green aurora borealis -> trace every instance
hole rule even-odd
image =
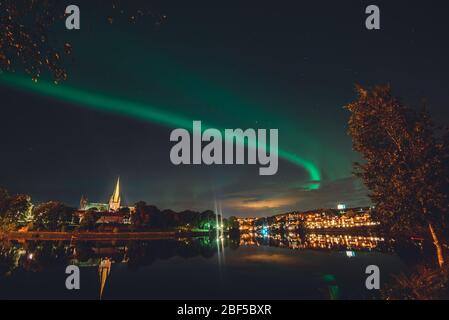
[[[198,5],[164,2],[161,12],[168,13],[166,23],[157,29],[147,20],[131,24],[123,20],[108,23],[104,13],[94,2],[82,1],[78,4],[83,7],[81,30],[69,31],[57,24],[52,35],[61,44],[67,42],[73,46],[72,56],[63,57],[69,80],[55,85],[48,74],[43,74],[36,84],[22,72],[0,74],[0,87],[10,105],[1,106],[11,118],[26,123],[27,127],[23,130],[11,123],[0,132],[16,132],[6,144],[22,159],[20,164],[4,158],[3,165],[17,167],[18,174],[4,174],[5,184],[18,192],[28,192],[38,200],[59,199],[72,205],[76,205],[82,192],[98,202],[106,196],[117,175],[123,177],[124,198],[131,203],[143,200],[163,208],[204,210],[211,208],[215,196],[221,201],[226,212],[247,215],[265,215],[289,210],[331,207],[342,201],[355,205],[367,204],[365,191],[360,189],[361,183],[352,177],[352,163],[360,159],[351,149],[351,139],[346,133],[348,114],[342,107],[354,97],[353,86],[362,76],[372,71],[362,58],[354,57],[354,46],[339,44],[353,40],[342,32],[330,39],[327,28],[311,36],[309,26],[321,27],[311,13],[298,18],[288,7],[277,9],[284,14],[278,16],[271,6],[239,5],[239,10],[227,2],[219,5],[205,1]],[[169,160],[169,131],[173,128],[191,129],[193,119],[201,121],[203,128],[279,129],[279,172],[271,177],[258,177],[255,166],[172,166]],[[321,6],[310,4],[309,11],[322,14]],[[40,188],[39,181],[46,181],[47,189]],[[341,50],[335,55],[336,44]]]
[[[49,82],[43,81],[34,82],[27,76],[7,75],[0,78],[1,83],[13,86],[20,89],[26,90],[77,105],[102,111],[112,112],[150,122],[161,124],[169,127],[191,129],[192,120],[180,115],[171,114],[165,111],[160,107],[119,99],[109,96],[104,96],[84,90],[77,89],[63,85],[55,85]],[[293,153],[280,149],[279,156],[288,161],[305,169],[309,173],[310,182],[305,187],[312,189],[318,189],[321,178],[319,169],[312,163]],[[221,128],[206,124],[203,128]]]

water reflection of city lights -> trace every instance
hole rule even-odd
[[[267,245],[279,247],[286,247],[292,249],[334,249],[347,251],[347,256],[355,256],[355,250],[374,250],[379,248],[380,244],[385,244],[385,239],[381,237],[363,235],[323,234],[316,234],[314,233],[302,235],[290,232],[287,234],[271,233],[263,234],[262,229],[261,232],[251,233],[241,233],[240,238],[240,246],[252,246]]]
[[[355,251],[346,251],[346,256],[350,258],[353,257],[357,256],[356,255]]]
[[[268,226],[267,228],[266,226],[262,228],[261,232],[262,236],[267,237],[269,234]]]

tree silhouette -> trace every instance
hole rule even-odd
[[[66,80],[68,76],[65,65],[66,57],[72,53],[72,45],[68,42],[61,41],[51,36],[51,31],[57,22],[62,22],[65,17],[65,7],[67,3],[63,1],[45,0],[1,0],[0,5],[0,27],[2,31],[0,35],[0,71],[13,72],[17,70],[25,71],[34,81],[38,81],[43,73],[48,72],[53,78],[55,83]],[[111,0],[104,3],[104,9],[109,8],[113,11],[110,15],[106,13],[104,18],[111,24],[117,20],[116,16],[122,16],[130,23],[136,23],[139,19],[149,21],[156,26],[160,25],[167,17],[152,9],[153,5],[148,1],[134,1],[131,6],[127,1]]]
[[[68,207],[61,202],[53,201],[43,203],[37,206],[33,209],[33,213],[35,224],[39,230],[44,230],[55,231],[60,229],[68,224],[72,221],[75,209]]]
[[[418,112],[404,105],[393,95],[389,86],[379,86],[369,89],[357,86],[358,98],[346,107],[351,113],[349,124],[349,133],[352,137],[354,150],[360,152],[365,162],[356,164],[356,174],[361,177],[371,192],[370,196],[375,206],[375,215],[392,233],[409,235],[426,232],[434,243],[440,268],[444,263],[443,249],[440,240],[447,226],[449,178],[448,134],[438,135],[428,113],[425,109]]]
[[[14,228],[21,222],[25,222],[28,215],[31,209],[32,205],[30,196],[21,194],[10,196],[7,190],[0,188],[0,220],[2,225],[7,226],[7,230]]]

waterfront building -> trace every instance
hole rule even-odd
[[[120,197],[120,178],[118,178],[113,194],[111,196],[109,203],[109,211],[116,211],[121,208],[120,207],[121,198]]]
[[[84,214],[89,210],[93,210],[100,213],[100,215],[96,223],[101,224],[131,224],[131,214],[135,212],[135,207],[121,206],[120,183],[120,178],[118,178],[115,187],[108,203],[93,202],[89,202],[87,197],[83,195],[80,201],[80,206],[78,212],[79,219],[81,222],[84,217]]]
[[[120,203],[121,205],[120,186],[120,178],[118,178],[113,192],[110,198],[109,203],[89,202],[87,197],[83,195],[81,197],[79,210],[86,211],[90,209],[95,209],[95,210],[100,212],[111,211],[117,211],[121,208]]]

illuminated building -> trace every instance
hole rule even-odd
[[[120,193],[120,178],[118,178],[113,194],[111,196],[109,203],[109,210],[111,211],[115,211],[119,209],[120,207],[120,200],[121,202]]]
[[[102,203],[88,202],[88,198],[83,195],[81,198],[80,203],[80,210],[85,211],[89,210],[90,209],[94,209],[101,212],[110,210],[109,209],[109,205],[105,203]]]
[[[256,218],[237,218],[237,220],[239,224],[239,230],[247,232],[248,231],[253,231],[255,230],[255,226]]]
[[[101,203],[91,202],[88,201],[88,198],[83,195],[81,198],[80,203],[80,210],[85,211],[90,209],[94,209],[97,211],[103,212],[108,211],[116,211],[121,208],[120,205],[121,200],[120,193],[120,181],[118,177],[118,179],[115,188],[111,197],[109,201],[109,204],[105,203]]]
[[[305,212],[293,212],[274,216],[264,220],[253,218],[238,218],[241,233],[242,232],[262,232],[264,226],[274,232],[279,232],[284,230],[290,232],[297,231],[301,229],[320,229],[333,230],[355,228],[359,228],[364,229],[379,226],[380,223],[372,219],[372,208],[368,207],[360,207],[358,208],[348,208],[343,210],[327,209],[312,210]]]
[[[87,210],[93,210],[101,213],[96,223],[103,224],[131,224],[131,216],[135,211],[135,207],[127,207],[121,206],[120,185],[120,181],[118,177],[116,185],[108,203],[97,203],[88,201],[87,197],[82,196],[80,202],[80,208],[77,213],[78,213],[80,223],[83,219],[85,214]]]

